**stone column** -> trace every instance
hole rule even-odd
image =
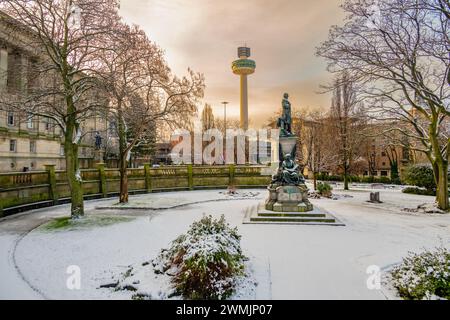
[[[279,149],[279,139],[272,137],[271,140],[271,167],[273,172],[276,172],[278,169],[280,160],[279,155],[280,150]]]
[[[229,186],[234,186],[235,178],[234,180],[235,176],[235,164],[231,164],[230,166],[229,164]]]
[[[144,164],[145,180],[145,188],[149,194],[150,193],[152,192],[151,177],[150,168],[150,164]]]
[[[45,169],[48,173],[49,194],[49,199],[53,200],[53,204],[57,204],[58,198],[56,186],[56,182],[55,165],[51,164],[53,165],[45,165]]]
[[[28,91],[28,57],[23,54],[21,54],[20,57],[20,66],[21,70],[20,79],[20,90],[25,93],[29,92]]]
[[[193,178],[193,166],[194,165],[190,164],[188,166],[187,164],[188,181],[189,190],[193,190],[194,189]]]
[[[97,163],[96,166],[98,168],[99,172],[99,178],[100,182],[99,187],[99,193],[102,194],[102,197],[105,198],[107,197],[107,189],[105,171],[105,164],[103,163]]]
[[[8,53],[7,49],[2,48],[1,50],[0,48],[0,90],[6,89],[7,85],[7,81],[8,75],[7,77],[8,69]]]

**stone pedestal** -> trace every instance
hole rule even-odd
[[[290,136],[286,137],[280,137],[279,140],[279,156],[280,160],[284,159],[284,158],[286,154],[290,154],[293,159],[295,159],[296,152],[297,137],[295,136]]]
[[[269,197],[266,202],[265,209],[276,212],[305,212],[312,211],[313,207],[307,198],[307,194],[308,190],[306,185],[302,184],[298,186],[279,186],[275,188],[269,187]]]

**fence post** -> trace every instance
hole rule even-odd
[[[188,178],[188,182],[189,190],[193,190],[194,189],[193,178],[193,166],[192,164],[188,164],[187,166]]]
[[[96,165],[98,169],[99,173],[99,178],[100,182],[99,187],[99,193],[102,194],[102,197],[105,198],[107,197],[107,187],[106,182],[105,167],[105,163],[97,163]]]
[[[57,204],[58,198],[56,187],[56,182],[55,165],[45,165],[45,169],[48,173],[49,194],[50,199],[54,200],[53,201],[53,204]]]
[[[235,168],[235,164],[230,164],[229,167],[229,186],[234,186]]]
[[[149,194],[150,193],[152,192],[151,177],[150,168],[150,164],[144,164],[145,180],[145,188]]]

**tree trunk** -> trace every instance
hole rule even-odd
[[[73,139],[76,129],[75,123],[75,119],[69,119],[67,123],[64,146],[65,157],[66,163],[66,168],[67,178],[71,194],[71,215],[72,219],[76,219],[82,217],[84,213],[83,192],[81,176],[79,168],[78,151],[78,147],[77,143],[74,143]]]
[[[390,164],[391,174],[390,179],[391,177],[391,183],[395,184],[399,184],[401,183],[400,178],[398,167],[398,162],[396,161],[391,161]]]
[[[315,171],[313,174],[313,179],[314,189],[316,192],[317,188],[317,174]]]
[[[430,135],[430,141],[432,146],[433,158],[430,153],[429,158],[431,161],[435,178],[435,182],[437,187],[436,194],[436,201],[440,209],[448,211],[449,210],[448,187],[448,154],[442,154],[439,143],[438,138],[436,126],[437,126],[437,119],[433,118],[433,120],[430,125],[429,131]],[[450,145],[450,141],[447,146],[448,148]]]
[[[349,190],[348,171],[348,166],[346,165],[344,165],[344,190]]]
[[[128,203],[128,180],[127,169],[127,165],[126,154],[124,158],[123,156],[121,161],[120,168],[120,197],[119,202],[122,203]]]
[[[123,111],[119,106],[118,111],[118,123],[119,145],[119,154],[120,182],[120,190],[119,203],[128,203],[128,179],[127,170],[128,164],[127,153],[127,134],[123,117]]]
[[[437,160],[436,165],[438,169],[438,180],[436,183],[437,187],[436,194],[436,200],[439,208],[443,210],[449,210],[450,208],[449,204],[448,185],[448,162],[444,160]]]

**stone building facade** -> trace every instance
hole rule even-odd
[[[65,169],[65,165],[63,144],[64,138],[60,128],[50,119],[44,117],[32,116],[3,108],[0,112],[0,172],[43,170],[45,165],[52,164],[58,169]],[[17,27],[17,22],[10,17],[0,12],[0,94],[5,97],[19,91],[26,94],[30,87],[39,85],[40,79],[34,75],[30,66],[40,59],[25,43],[29,34]],[[85,121],[81,125],[85,134],[79,149],[80,168],[88,168],[93,166],[94,162],[103,162],[103,152],[95,149],[95,137],[98,133],[105,137],[108,131],[108,120],[105,114],[97,113]]]

